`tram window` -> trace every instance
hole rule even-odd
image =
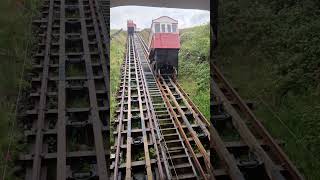
[[[161,32],[165,32],[165,24],[161,24]]]
[[[155,31],[156,33],[160,32],[160,24],[155,24]]]
[[[169,23],[167,26],[167,31],[170,32],[171,32],[171,25]]]
[[[172,32],[177,32],[177,24],[172,24]]]

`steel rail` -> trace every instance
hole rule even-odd
[[[145,117],[144,117],[142,101],[140,89],[140,83],[138,75],[138,70],[136,54],[136,48],[134,42],[133,45],[133,56],[135,72],[135,76],[138,93],[139,109],[140,113],[141,125],[143,137],[144,150],[146,165],[147,174],[147,178],[148,180],[152,180],[153,178],[151,168],[149,151],[148,144],[147,134],[145,128],[146,128],[145,123]],[[132,37],[132,41],[134,41],[134,38],[132,34],[131,39]],[[149,111],[149,109],[146,110]]]
[[[228,174],[232,180],[245,180],[244,176],[237,165],[235,158],[229,153],[227,149],[225,144],[214,127],[209,127],[209,128],[211,139],[210,143],[211,142],[212,142],[214,147],[213,147],[218,154],[222,161],[226,164],[226,168],[228,172]]]
[[[223,93],[218,87],[218,86],[214,81],[213,84],[213,90],[216,95],[220,98],[226,110],[233,118],[232,117],[232,122],[235,127],[238,131],[240,135],[253,152],[254,152],[262,159],[265,164],[265,168],[269,178],[273,180],[283,180],[285,179],[278,168],[259,144],[257,140],[246,125],[243,120],[240,116],[232,106]]]
[[[156,128],[156,129],[160,144],[160,148],[164,159],[167,159],[167,155],[165,154],[168,153],[169,160],[171,164],[174,164],[171,157],[167,145],[166,147],[166,142],[159,128],[159,123],[156,116],[154,107],[153,106],[152,98],[149,91],[147,79],[146,75],[143,72],[143,76],[145,84],[146,91],[150,102],[150,106],[153,122]],[[148,62],[147,50],[143,41],[140,40],[142,40],[140,34],[136,33],[137,36],[139,40],[140,44],[142,44],[143,51],[144,56],[147,61]],[[167,161],[164,161],[165,168],[167,173],[167,177],[168,179],[172,178],[172,176],[169,170],[169,166]],[[178,175],[175,168],[172,170],[174,170],[175,178],[177,178],[178,180]],[[149,76],[152,76],[152,79],[156,80],[152,72],[151,74],[150,72]],[[149,63],[147,63],[147,65],[150,71],[151,68]],[[141,64],[141,60],[140,62],[140,66],[142,66]],[[161,143],[162,140],[165,143]]]
[[[126,60],[124,64],[125,73],[129,75],[124,75],[123,79],[127,81],[122,81],[122,90],[120,102],[121,106],[119,110],[120,110],[120,117],[118,116],[119,121],[122,125],[122,115],[124,111],[127,111],[128,115],[127,123],[127,138],[133,138],[128,133],[131,133],[132,129],[132,116],[131,112],[138,110],[139,111],[141,126],[143,145],[145,162],[147,173],[148,179],[153,179],[153,174],[151,165],[151,161],[149,153],[149,146],[147,137],[146,124],[151,121],[149,115],[146,119],[144,113],[149,111],[149,108],[144,109],[144,103],[148,108],[143,85],[141,71],[139,64],[139,58],[137,57],[135,43],[133,35],[129,35],[127,39],[127,47]],[[118,179],[119,164],[118,163],[120,154],[120,139],[122,130],[122,126],[123,125],[119,126],[117,131],[118,135],[115,166],[114,175],[114,179]],[[127,139],[127,144],[126,148],[127,152],[126,161],[126,178],[131,178],[131,176],[135,174],[131,169],[133,163],[131,159],[132,157],[128,155],[128,149],[130,149],[131,143],[130,145]],[[131,103],[132,93],[133,88],[137,91],[138,109],[132,109]],[[124,110],[125,95],[127,98],[128,109]],[[128,94],[124,95],[126,87],[128,90]],[[130,172],[128,171],[128,167],[130,168]],[[128,163],[128,160],[132,162]],[[160,157],[157,158],[160,159]]]
[[[196,135],[196,133],[191,126],[191,125],[184,114],[184,112],[181,108],[175,97],[174,97],[172,92],[168,85],[163,77],[164,76],[160,76],[164,85],[166,86],[167,90],[175,105],[187,126],[193,137],[193,138],[197,144],[200,151],[204,157],[206,165],[208,170],[211,170],[212,168],[210,165],[210,160],[208,155],[207,154],[207,153],[202,145],[202,144]],[[173,83],[173,82],[170,77],[168,77],[169,81]],[[176,85],[172,84],[170,85],[174,86]],[[187,104],[186,104],[187,106],[189,105]],[[179,92],[178,93],[179,95]],[[191,109],[192,111],[192,108]]]
[[[121,108],[120,114],[118,120],[119,118],[118,130],[116,131],[121,132],[123,120],[123,115],[124,103],[126,87],[126,76],[128,76],[128,72],[127,63],[126,61],[129,61],[128,53],[127,53],[126,54],[124,65],[124,71],[123,75],[124,79],[122,83],[121,101],[120,110]],[[115,166],[114,171],[114,180],[117,180],[118,178],[118,167],[120,155],[121,137],[121,133],[118,133],[117,141],[116,146]],[[127,43],[126,50],[128,52],[129,50],[129,36],[127,39]]]
[[[53,16],[53,12],[54,0],[49,0],[49,9],[48,20],[46,36],[45,45],[45,52],[44,57],[43,70],[41,84],[41,93],[40,97],[38,113],[36,139],[35,149],[33,162],[32,173],[32,179],[35,180],[39,180],[40,178],[41,162],[41,156],[43,140],[43,130],[45,114],[45,110],[47,95],[47,88],[49,72],[50,50],[51,46],[52,28]]]
[[[245,179],[238,166],[235,159],[227,149],[225,144],[214,127],[206,120],[202,114],[197,108],[180,86],[177,82],[175,84],[182,93],[184,98],[186,98],[188,103],[193,107],[198,115],[199,113],[199,115],[201,119],[205,124],[209,124],[208,128],[209,128],[211,142],[213,143],[214,148],[218,154],[220,159],[223,161],[226,166],[226,171],[227,169],[228,175],[233,180],[243,180]],[[148,53],[147,46],[144,41],[141,37],[139,33],[138,36],[139,38],[142,42],[145,54],[145,56],[148,56]]]
[[[210,160],[210,159],[206,151],[198,137],[196,133],[193,129],[192,127],[180,106],[173,94],[171,90],[163,77],[163,76],[160,75],[159,78],[164,86],[166,87],[166,90],[170,96],[181,117],[183,121],[187,127],[198,148],[200,151],[204,159],[206,168],[207,168],[207,172],[212,176],[214,175],[212,173],[213,169],[211,165]],[[170,77],[168,77],[169,79],[170,81]]]
[[[196,165],[198,170],[199,170],[202,177],[203,178],[206,180],[208,179],[208,178],[203,169],[192,147],[188,139],[177,116],[177,115],[174,110],[172,104],[171,106],[170,99],[166,96],[170,95],[170,92],[168,92],[168,88],[166,84],[161,84],[162,79],[163,80],[161,76],[158,76],[159,79],[157,80],[158,88],[159,86],[162,93],[163,99],[164,99],[167,106],[168,107],[171,114],[172,115],[175,122],[178,127],[178,129],[180,133],[184,139],[189,151],[191,154]],[[165,88],[162,87],[165,86]],[[213,178],[215,179],[214,176]]]
[[[241,172],[238,167],[236,162],[234,158],[228,151],[224,143],[220,137],[218,133],[213,127],[211,129],[209,122],[208,122],[190,99],[177,82],[175,82],[175,84],[179,90],[180,90],[183,95],[182,97],[187,99],[187,102],[194,108],[196,112],[200,117],[202,121],[203,122],[207,125],[209,124],[209,127],[208,125],[210,131],[211,141],[213,141],[215,148],[214,148],[218,154],[221,160],[226,164],[226,168],[231,179],[238,180],[244,180],[244,178]],[[139,38],[144,42],[142,42],[144,46],[145,52],[145,54],[148,54],[146,45],[140,35]]]
[[[131,131],[131,115],[132,117],[131,110],[131,58],[133,50],[132,47],[132,40],[130,36],[129,38],[129,60],[128,67],[129,65],[128,89],[128,102],[127,100],[128,105],[127,122],[127,140],[126,159],[126,172],[125,179],[127,180],[131,180],[131,175],[132,177],[131,170],[131,145],[133,141],[132,142]]]
[[[105,23],[102,23],[104,19],[102,15],[98,0],[89,0],[89,4],[91,13],[91,18],[92,16],[96,40],[97,40],[97,45],[99,50],[98,53],[100,58],[99,59],[99,63],[101,63],[102,70],[103,74],[104,83],[105,87],[109,87],[109,77],[110,73],[109,68],[109,37],[107,37],[107,35],[108,31]],[[103,98],[105,98],[106,105],[109,109],[110,106],[109,101],[110,101],[109,94],[109,90],[110,89],[106,88],[107,93],[106,91],[107,96],[103,96]],[[105,141],[106,142],[106,146],[105,148],[107,152],[102,154],[107,155],[108,159],[110,156],[110,150],[109,152],[110,145],[109,140]],[[98,116],[100,120],[100,122],[103,122],[109,129],[109,119],[107,116],[106,119],[101,119],[104,117],[100,117],[99,113],[98,111]],[[109,175],[109,168],[106,168],[106,172],[108,178]],[[109,137],[109,131],[108,129],[106,133],[105,131],[106,136]],[[109,166],[109,160],[106,161],[106,166]]]
[[[25,135],[30,146],[25,154],[21,154],[19,158],[24,169],[24,175],[26,180],[49,179],[55,179],[60,180],[74,178],[78,176],[86,176],[95,178],[106,179],[108,175],[106,153],[102,136],[108,132],[108,115],[104,112],[108,111],[109,105],[105,100],[97,97],[106,94],[108,86],[108,71],[102,66],[109,62],[104,56],[106,45],[100,37],[109,38],[103,35],[106,28],[98,18],[101,16],[95,0],[45,0],[40,10],[42,18],[32,22],[41,30],[35,35],[39,37],[38,50],[34,57],[32,73],[33,77],[31,81],[31,90],[29,98],[31,102],[21,116]],[[89,95],[89,99],[84,99],[91,107],[77,107],[73,104],[74,98],[79,94],[68,93],[75,90],[84,96]],[[79,131],[93,132],[93,141],[88,143],[89,138],[79,140],[80,132],[76,136],[68,134]],[[74,160],[83,161],[90,166],[86,173],[79,173],[84,163],[76,164]],[[69,64],[81,66],[77,73],[82,75],[70,74]],[[105,81],[101,85],[100,81],[104,77]],[[103,86],[96,87],[96,83]],[[100,76],[101,72],[105,75]]]
[[[208,136],[211,136],[210,141],[212,141],[217,145],[215,149],[219,154],[219,158],[223,160],[225,162],[227,170],[231,179],[240,179],[244,180],[244,178],[235,161],[235,160],[228,151],[222,140],[219,135],[215,129],[211,129],[209,134],[209,132],[205,127],[201,126],[202,130],[206,129],[205,130],[205,131]],[[184,102],[184,103],[192,113],[195,119],[199,122],[206,123],[207,127],[211,126],[210,125],[208,121],[206,119],[190,99],[180,86],[178,82],[174,81],[170,78],[170,84],[175,88],[175,92],[177,92]],[[211,175],[215,173],[213,171]]]
[[[305,179],[303,177],[297,169],[289,159],[287,155],[285,154],[281,148],[275,141],[262,124],[256,117],[245,102],[242,99],[239,95],[232,87],[229,82],[225,79],[218,67],[214,64],[212,65],[214,73],[214,74],[220,81],[224,86],[231,94],[234,100],[235,100],[241,111],[243,113],[249,118],[250,122],[253,122],[253,124],[255,128],[257,133],[261,135],[263,139],[272,149],[277,157],[281,162],[281,165],[285,166],[288,171],[290,174],[290,178],[296,180],[301,180]],[[223,93],[219,91],[220,97],[224,94]],[[218,91],[218,84],[216,84],[216,88]],[[228,100],[224,98],[222,98],[226,101]]]
[[[191,100],[190,98],[180,85],[176,80],[174,83],[173,81],[173,85],[176,86],[177,91],[178,89],[179,94],[181,94],[180,96],[182,97],[184,101],[187,105],[189,109],[192,109],[192,113],[195,115],[199,122],[204,123],[208,128],[211,124],[210,123],[204,116],[197,107]]]
[[[162,151],[163,156],[166,160],[167,158],[166,153],[168,153],[168,155],[170,163],[174,165],[174,163],[170,154],[169,151],[168,147],[166,146],[166,142],[167,143],[163,137],[163,135],[159,129],[158,127],[157,132],[158,136],[159,134],[160,140],[159,138],[160,143],[160,147]],[[172,176],[170,172],[169,173],[169,169],[168,166],[169,166],[167,161],[164,161],[166,170],[167,171],[167,175],[168,179],[169,177],[171,178]],[[156,117],[155,110],[152,106],[151,110],[152,108],[152,118],[153,116],[155,126],[159,123],[155,120],[157,119]],[[176,177],[178,180],[178,174],[175,168],[173,167],[175,179]],[[151,100],[151,97],[150,98]]]
[[[195,159],[195,163],[197,164],[198,162],[198,168],[200,167],[201,169],[201,166],[197,158],[195,153],[193,153],[193,150],[191,146],[187,137],[188,136],[184,136],[185,134],[183,128],[179,129],[178,127],[180,133],[182,133],[182,135],[185,139],[186,137],[186,143],[189,150]],[[168,107],[169,111],[173,114],[172,118],[175,119],[175,117],[179,124],[180,123],[178,119],[174,115],[177,115],[173,109],[170,110],[170,105],[172,109],[172,107],[170,103],[169,102]],[[143,46],[143,48],[146,56],[148,54],[147,52],[147,48],[142,38],[139,35],[139,38]],[[214,179],[212,168],[210,168],[209,173]],[[207,168],[211,166],[210,160],[209,160],[206,166]],[[209,136],[209,133],[206,129],[205,133]],[[200,174],[202,170],[203,174],[204,173],[202,169],[200,170]],[[159,90],[160,89],[163,87],[159,86]],[[204,156],[207,156],[207,154],[206,152]],[[199,122],[200,124],[201,122],[198,118]],[[203,129],[203,128],[205,129],[204,127],[200,127]],[[191,108],[190,106],[187,107]],[[183,102],[186,103],[186,101]],[[193,109],[190,110],[193,111]],[[208,157],[207,161],[209,159]],[[181,93],[180,96],[182,95]],[[158,83],[158,80],[157,81]],[[180,125],[181,127],[181,124]],[[201,145],[201,142],[200,143]],[[203,151],[202,152],[203,154]]]
[[[104,36],[106,41],[105,42],[106,45],[109,46],[110,34],[109,30],[110,24],[110,0],[94,0],[96,3],[96,7],[99,8],[101,13],[97,14],[99,15],[99,21],[101,22],[105,22],[104,25],[105,23],[107,33],[102,35]],[[108,54],[109,52],[109,47],[107,52]]]
[[[202,114],[201,115],[197,109],[196,109],[194,104],[190,105],[188,101],[185,96],[178,87],[177,82],[172,80],[173,79],[169,78],[170,84],[175,88],[175,92],[178,93],[178,94],[192,114],[193,116],[200,126],[200,127],[202,130],[206,135],[209,139],[210,141],[210,135],[208,129],[204,126],[209,126],[208,121],[204,118]],[[197,110],[198,112],[195,111]],[[201,116],[201,120],[200,118]],[[205,123],[207,124],[204,124]]]
[[[65,111],[66,107],[66,66],[65,43],[65,0],[61,0],[60,7],[60,37],[59,42],[60,46],[59,51],[59,81],[58,94],[59,92],[58,101],[58,114],[57,129],[59,133],[57,135],[57,170],[57,180],[65,180],[66,178],[66,156],[67,152],[66,143],[67,142],[66,137],[66,115]]]
[[[217,132],[214,127],[209,127],[210,131],[211,141],[215,141],[212,143],[216,146],[214,148],[218,154],[221,159],[226,165],[227,170],[231,179],[244,179],[244,177],[237,165],[237,164],[234,158],[227,149],[224,143]],[[176,84],[179,90],[182,90],[183,92],[184,97],[188,97],[179,85],[177,82]],[[187,100],[191,104],[193,104],[192,101]],[[208,123],[207,121],[203,121],[204,123],[207,122],[206,124]],[[201,113],[202,117],[204,116]]]
[[[104,51],[100,51],[100,57],[102,57],[101,61],[104,77],[104,79],[106,87],[109,87],[110,79],[109,80],[110,70],[110,63],[109,50],[110,42],[108,34],[109,34],[109,28],[106,23],[101,23],[104,21],[106,13],[102,13],[101,11],[108,11],[108,16],[109,14],[110,9],[103,9],[104,6],[99,4],[97,1],[102,2],[109,2],[110,4],[109,0],[94,0],[94,6],[91,0],[90,1],[90,6],[92,17],[94,17],[94,21],[92,22],[96,25],[94,26],[97,36],[96,36],[98,43],[99,41],[98,45],[100,49],[105,49]],[[110,99],[110,93],[108,88],[107,91],[108,96],[104,98],[106,98],[106,102],[109,103]],[[103,39],[102,41],[102,38],[98,34],[102,35]],[[109,119],[105,121],[109,123]],[[93,12],[100,12],[96,14]]]
[[[92,122],[93,124],[94,141],[96,154],[97,158],[97,162],[99,178],[102,179],[107,179],[108,176],[107,171],[106,163],[105,152],[103,145],[103,139],[102,134],[101,121],[99,117],[99,115],[97,103],[96,91],[92,66],[90,53],[88,35],[85,18],[81,18],[80,20],[81,24],[81,29],[83,45],[83,49],[87,78],[88,87],[89,91],[89,97],[91,109],[90,108]],[[81,17],[85,17],[85,7],[82,0],[79,0],[79,9],[80,15]],[[94,25],[97,26],[97,24]]]
[[[146,49],[148,49],[146,44],[142,37],[141,37],[140,33],[136,33],[138,38],[139,38],[139,40],[142,45],[146,55],[148,54],[148,50]],[[149,58],[145,58],[148,60],[149,60]],[[146,57],[148,57],[147,55]]]
[[[145,100],[146,98],[146,105],[148,110],[149,108],[149,111],[147,111],[149,119],[152,117],[153,120],[156,120],[155,116],[153,111],[152,104],[149,104],[151,100],[150,96],[149,91],[147,88],[146,80],[145,75],[142,69],[141,68],[142,66],[140,58],[140,55],[139,52],[137,56],[138,62],[139,71],[142,77],[142,84]],[[161,163],[161,157],[159,153],[158,146],[158,140],[157,142],[155,131],[154,133],[155,127],[157,130],[156,123],[154,128],[153,124],[156,121],[153,121],[151,119],[150,123],[152,136],[152,139],[154,143],[154,147],[156,151],[157,157],[157,163],[159,171],[160,176],[160,180],[165,180],[165,177]],[[165,158],[165,153],[162,152],[162,153]],[[138,45],[134,46],[137,48]],[[153,113],[151,117],[151,112]]]
[[[158,126],[157,131],[160,137],[161,137],[160,141],[163,141],[162,145],[160,146],[162,150],[162,151],[166,151],[168,154],[169,160],[170,162],[173,166],[173,168],[176,180],[177,179],[179,179],[178,174],[176,170],[175,165],[173,161],[168,148],[166,145],[167,142],[166,142],[165,138],[163,138],[164,136],[159,129],[159,127]],[[137,33],[137,35],[141,44],[143,45],[144,55],[148,63],[147,64],[147,65],[150,71],[151,69],[149,62],[148,55],[148,54],[145,43],[141,37],[140,34]],[[157,119],[157,118],[155,114],[153,106],[151,106],[152,112],[153,117],[155,125],[157,125],[160,123],[156,121]],[[151,73],[152,78],[155,82],[155,84],[157,84],[155,80],[157,78],[155,78],[153,73]],[[168,172],[170,171],[169,170],[166,164],[165,164],[167,172],[167,173],[172,174]],[[147,87],[148,94],[149,92],[148,96],[149,96],[151,100],[150,94],[148,89]],[[163,153],[164,157],[166,157],[165,153]],[[173,119],[172,115],[170,113],[171,118]],[[171,178],[169,175],[167,176]],[[159,86],[158,89],[160,89]],[[195,169],[193,168],[192,168],[193,170]],[[166,160],[165,162],[167,162]],[[163,150],[164,149],[166,150]]]

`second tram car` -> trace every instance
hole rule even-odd
[[[154,72],[164,74],[170,74],[176,76],[178,72],[178,55],[180,47],[180,42],[178,25],[178,21],[171,18],[167,16],[162,16],[153,20],[151,26],[151,30],[149,38],[149,56],[150,62]]]
[[[132,22],[134,21],[132,20],[127,20],[127,28],[128,34],[133,34],[136,30],[136,24]]]

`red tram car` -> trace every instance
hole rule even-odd
[[[153,20],[151,26],[151,30],[149,38],[149,56],[150,62],[154,72],[164,74],[170,74],[176,76],[178,69],[178,55],[180,47],[180,42],[178,25],[178,21],[171,18],[167,16],[162,16]]]
[[[132,22],[134,21],[132,20],[127,20],[127,28],[128,34],[133,34],[136,30],[136,24]]]

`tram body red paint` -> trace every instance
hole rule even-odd
[[[149,57],[150,61],[153,71],[157,73],[159,72],[165,74],[170,74],[177,75],[178,69],[178,55],[180,47],[180,41],[178,25],[178,21],[170,17],[166,16],[162,16],[152,21],[150,34],[149,39]]]
[[[175,33],[155,33],[153,37],[152,38],[150,48],[155,49],[161,48],[162,49],[180,49],[180,39],[179,34]]]

